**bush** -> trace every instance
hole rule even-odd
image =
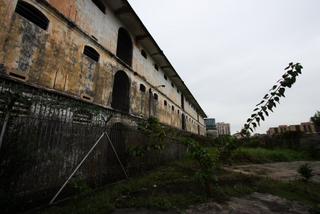
[[[312,174],[313,170],[310,166],[309,163],[304,164],[300,165],[299,170],[298,168],[298,173],[302,174],[300,175],[303,176],[306,181],[307,181],[312,177],[314,176],[313,172]]]

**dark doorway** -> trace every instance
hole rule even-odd
[[[184,109],[184,97],[182,93],[181,96],[181,108]]]
[[[186,125],[185,116],[182,112],[182,130],[185,130],[186,129]]]
[[[128,113],[129,111],[129,94],[130,84],[129,79],[125,72],[123,71],[119,71],[115,74],[114,81],[112,96],[112,100],[111,107],[118,110]]]

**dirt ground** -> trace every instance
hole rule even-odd
[[[225,214],[274,214],[278,213],[287,214],[308,214],[308,205],[300,202],[285,199],[265,193],[254,193],[249,195],[238,198],[233,198],[225,204],[219,204],[215,202],[195,205],[193,205],[185,209],[180,212],[188,214],[210,214],[214,213]],[[268,176],[276,179],[289,180],[300,179],[299,172],[298,174],[297,170],[301,164],[309,163],[312,168],[315,175],[311,180],[318,182],[320,182],[320,161],[313,162],[301,161],[295,162],[285,162],[262,164],[243,165],[241,166],[226,167],[226,169],[245,173],[251,173]],[[176,214],[179,212],[171,211],[164,212],[142,208],[140,209],[118,209],[113,214]]]

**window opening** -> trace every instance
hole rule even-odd
[[[172,110],[174,110],[174,106],[172,106]]]
[[[131,67],[132,59],[132,41],[130,36],[126,30],[122,28],[120,28],[118,32],[118,38],[116,55],[127,64]]]
[[[158,65],[156,63],[154,66],[157,71],[159,70]]]
[[[164,75],[164,79],[167,80],[167,77],[165,73]]]
[[[147,53],[143,50],[141,50],[141,54],[146,60],[147,58]]]
[[[84,49],[84,50],[83,54],[87,56],[97,62],[99,61],[100,56],[98,52],[93,48],[89,46],[85,46]]]
[[[140,91],[145,92],[146,91],[146,87],[142,84],[140,84]]]
[[[129,79],[127,75],[124,71],[119,71],[115,74],[114,81],[112,96],[112,100],[111,107],[118,110],[128,113],[129,111],[129,94],[130,84]]]
[[[164,106],[167,106],[167,102],[168,101],[164,100]]]
[[[106,8],[104,4],[99,0],[92,0],[93,3],[104,13],[105,13]]]
[[[154,99],[157,100],[158,100],[158,96],[155,92],[154,94]]]
[[[171,85],[174,89],[174,85],[173,82],[171,82]]]
[[[49,19],[39,10],[30,4],[23,1],[18,1],[15,11],[17,13],[36,25],[44,30],[47,30],[49,23]]]

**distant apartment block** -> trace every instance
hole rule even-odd
[[[206,136],[209,136],[214,138],[218,137],[218,132],[216,127],[215,118],[205,118],[204,120],[206,127]]]
[[[316,127],[310,122],[305,122],[298,125],[288,125],[290,126],[285,125],[281,125],[277,127],[271,127],[267,132],[268,136],[269,135],[279,134],[287,131],[298,131],[308,133],[312,133],[316,132]]]
[[[216,122],[217,133],[218,131],[218,136],[221,135],[230,135],[230,125],[229,123],[219,122],[217,124]]]

